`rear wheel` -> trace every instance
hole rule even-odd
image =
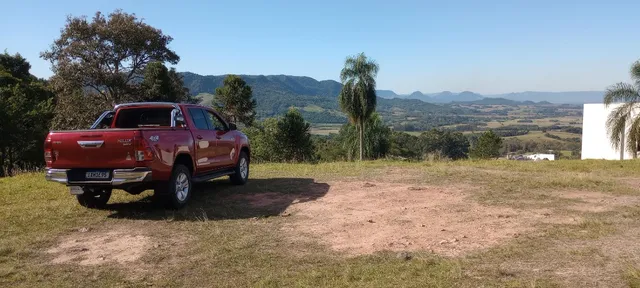
[[[243,185],[247,182],[249,174],[249,160],[248,156],[245,152],[241,152],[239,156],[237,164],[235,168],[234,175],[233,173],[230,177],[231,182],[236,185]]]
[[[191,197],[193,185],[191,177],[191,173],[189,169],[183,165],[179,164],[174,167],[171,179],[168,184],[168,192],[166,196],[169,198],[168,203],[170,207],[176,209],[180,209],[184,207]]]
[[[83,187],[83,194],[75,195],[80,205],[89,208],[101,208],[105,207],[110,198],[112,193],[112,189],[108,188],[101,188]]]

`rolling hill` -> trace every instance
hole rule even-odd
[[[310,77],[282,75],[240,75],[252,88],[254,97],[257,102],[257,118],[273,117],[285,113],[289,107],[296,107],[300,109],[305,119],[312,123],[346,123],[347,119],[339,110],[337,97],[342,86],[339,82],[331,80],[318,81]],[[468,114],[469,110],[462,108],[453,108],[447,105],[440,105],[426,102],[416,99],[386,99],[378,96],[378,112],[386,121],[403,125],[420,125],[427,128],[465,120],[458,115]],[[182,73],[185,85],[191,93],[200,97],[204,103],[210,103],[213,98],[212,95],[217,87],[221,86],[225,75],[212,75],[204,76],[188,72]],[[381,94],[392,95],[391,93],[382,92]]]

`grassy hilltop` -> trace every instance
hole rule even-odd
[[[220,180],[198,186],[191,203],[185,210],[169,211],[154,205],[147,192],[135,197],[116,192],[105,210],[90,210],[80,207],[63,186],[45,182],[41,173],[26,174],[0,180],[0,286],[12,287],[199,286],[234,287],[400,287],[552,287],[637,286],[640,282],[640,245],[637,240],[640,212],[637,174],[640,169],[640,161],[560,161],[538,162],[501,161],[462,161],[443,163],[410,163],[375,161],[365,163],[287,164],[253,165],[250,183],[238,188]]]

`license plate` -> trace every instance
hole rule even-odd
[[[86,172],[85,177],[87,179],[108,179],[109,177],[109,172],[105,171],[89,171],[91,172]]]

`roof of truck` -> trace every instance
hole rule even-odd
[[[179,104],[180,103],[164,102],[134,102],[130,103],[126,103],[118,104],[114,106],[114,110],[125,107],[146,106],[172,106],[177,108]]]
[[[160,106],[171,106],[175,108],[182,107],[206,107],[198,104],[183,103],[167,102],[132,102],[130,103],[126,103],[118,104],[114,106],[114,110],[116,110],[120,108],[133,107],[139,107]]]

